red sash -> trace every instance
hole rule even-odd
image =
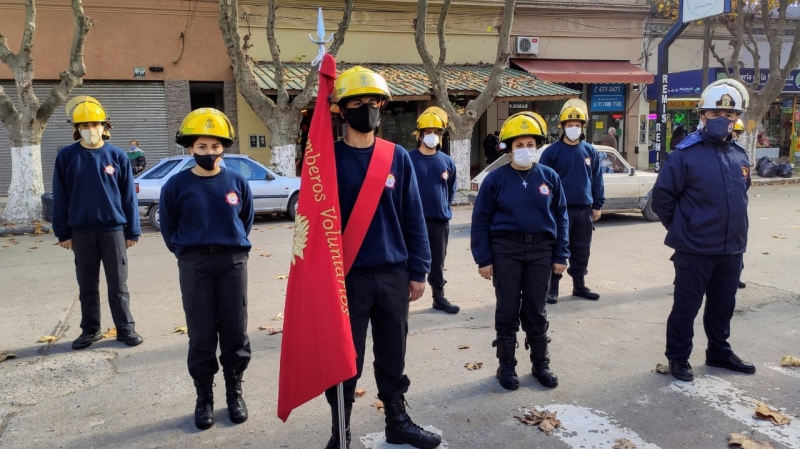
[[[343,235],[344,265],[345,276],[347,275],[359,251],[378,206],[380,198],[384,190],[392,163],[395,144],[377,137],[366,176],[361,188]]]

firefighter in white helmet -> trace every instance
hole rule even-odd
[[[748,226],[747,207],[748,201],[747,192],[751,183],[749,160],[745,151],[732,136],[737,121],[746,108],[747,99],[745,87],[733,80],[723,80],[705,88],[698,108],[703,128],[684,139],[668,157],[653,189],[653,209],[668,232],[664,243],[676,251],[671,258],[675,268],[673,307],[667,322],[666,354],[672,375],[682,381],[693,381],[693,373],[689,360],[692,350],[694,321],[705,296],[706,300],[703,321],[708,343],[705,360],[706,365],[749,374],[755,373],[757,367],[740,359],[729,346],[730,324],[735,306],[735,295],[742,268],[743,253],[746,249]]]

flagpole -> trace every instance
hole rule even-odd
[[[339,429],[339,449],[347,449],[347,427],[345,411],[345,401],[342,381],[337,386],[337,405]],[[309,37],[313,43],[318,45],[319,49],[317,57],[311,63],[312,67],[321,66],[323,58],[326,52],[325,46],[333,37],[333,33],[326,41],[325,36],[326,34],[321,6],[318,10],[317,35],[316,39],[309,34]]]

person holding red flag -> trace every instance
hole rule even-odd
[[[406,413],[404,396],[410,384],[408,377],[404,374],[409,302],[419,299],[424,291],[426,274],[430,272],[431,254],[416,176],[408,152],[401,146],[376,138],[375,133],[380,121],[381,110],[391,98],[385,79],[371,70],[357,66],[343,72],[336,80],[333,94],[334,108],[348,124],[345,137],[334,144],[344,243],[345,271],[352,266],[345,279],[352,334],[357,354],[357,375],[344,382],[345,419],[348,445],[350,441],[349,422],[357,382],[363,371],[367,327],[372,323],[374,367],[379,399],[384,403],[387,442],[393,444],[409,444],[417,448],[432,449],[441,443],[440,437],[417,426]],[[332,408],[332,435],[326,449],[340,448],[336,387],[326,390],[326,397]]]

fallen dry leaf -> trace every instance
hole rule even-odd
[[[43,343],[56,342],[58,339],[58,337],[51,335],[47,335],[49,336],[44,336],[40,338],[37,342],[38,343]]]
[[[117,330],[114,326],[114,328],[108,328],[107,332],[103,334],[102,338],[116,338],[117,334]]]
[[[355,397],[358,398],[362,397],[366,394],[366,390],[362,389],[356,389],[355,392]]]
[[[268,253],[263,253],[259,255],[262,257],[269,257],[272,255]]]
[[[459,350],[468,349],[471,347],[468,345],[459,345],[458,348]]]
[[[188,332],[188,328],[185,326],[177,326],[173,329],[173,333],[187,334]]]
[[[278,280],[283,280],[288,279],[288,275],[279,275],[274,278]]]
[[[791,355],[787,355],[782,358],[781,363],[782,366],[800,367],[800,359],[796,357]]]
[[[371,407],[374,407],[378,413],[383,413],[384,409],[384,405],[382,401],[376,401],[375,403],[371,404]]]
[[[16,354],[5,351],[0,351],[0,362],[2,362],[8,359],[17,358]]]
[[[258,251],[262,250],[262,248],[260,247],[256,247],[258,248],[254,248]]]
[[[481,369],[483,364],[482,362],[469,362],[465,364],[465,366],[468,370],[472,371]]]
[[[260,330],[265,330],[267,331],[269,335],[273,335],[278,334],[283,332],[282,328],[275,328],[268,326],[261,326],[257,329]]]
[[[775,235],[772,235],[772,238],[779,239],[787,239],[787,237],[779,234]]]
[[[31,250],[35,250],[39,248],[36,246],[31,247],[29,249]]]
[[[767,405],[758,401],[755,401],[757,406],[755,413],[755,417],[757,418],[771,421],[776,426],[789,424],[791,421],[790,417],[780,412],[776,411],[772,409]]]
[[[800,229],[800,226],[794,225],[790,226],[791,229]]]
[[[433,351],[434,349],[435,351],[440,349],[437,347],[433,347]]]
[[[759,219],[764,220],[769,220],[769,218],[767,217],[762,217]]]
[[[773,445],[769,443],[753,440],[746,436],[741,434],[730,434],[728,437],[728,447],[739,447],[743,449],[773,449]]]
[[[619,439],[615,440],[616,444],[611,448],[613,449],[637,449],[637,447],[634,443],[629,440],[625,439]]]
[[[529,426],[538,426],[548,437],[552,431],[562,423],[557,418],[557,412],[550,413],[548,410],[540,411],[535,409],[530,411],[526,409],[522,417],[518,416],[515,416],[516,419]]]
[[[669,374],[670,372],[668,366],[658,363],[656,367],[655,371],[660,374]]]
[[[283,225],[282,227],[286,229],[292,229],[296,226],[292,225]]]
[[[276,227],[272,226],[268,226],[267,229],[269,230],[276,229]]]
[[[36,239],[35,242],[37,243],[41,243],[44,241],[40,239]]]
[[[283,320],[283,313],[281,312],[279,312],[276,316],[271,319],[274,321],[278,321]]]

